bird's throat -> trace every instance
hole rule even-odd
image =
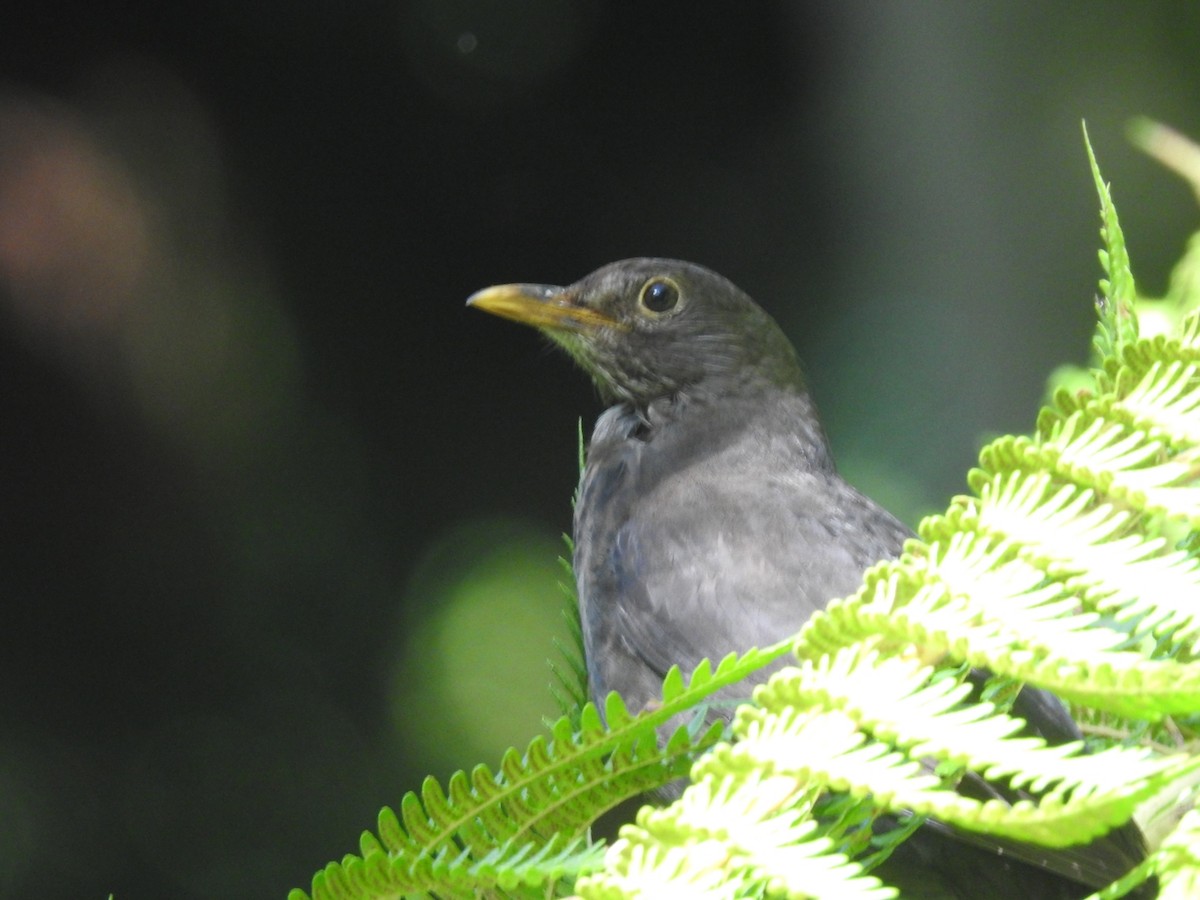
[[[757,452],[776,460],[780,470],[802,468],[809,471],[833,471],[834,467],[828,441],[818,419],[814,403],[805,391],[774,388],[768,396],[707,396],[681,391],[654,400],[640,408],[626,402],[618,404],[605,416],[624,423],[622,439],[637,441],[669,455],[677,466],[684,459],[722,453],[733,440],[755,435]]]

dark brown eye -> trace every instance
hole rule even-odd
[[[640,297],[640,303],[648,311],[659,314],[667,312],[672,309],[678,304],[680,297],[679,288],[672,282],[663,278],[656,278],[648,282],[643,286]]]

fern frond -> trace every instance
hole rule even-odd
[[[1181,346],[1189,355],[1200,351],[1200,292],[1193,296],[1183,294],[1175,299],[1181,305],[1186,305],[1191,308],[1183,317],[1177,338]]]
[[[1083,134],[1090,167],[1101,205],[1101,236],[1104,246],[1099,252],[1099,259],[1106,276],[1100,283],[1103,300],[1098,304],[1099,322],[1095,345],[1101,359],[1118,354],[1122,346],[1137,338],[1138,328],[1135,307],[1137,293],[1124,237],[1108,185],[1103,179],[1084,124]]]
[[[574,844],[599,814],[623,800],[685,776],[696,756],[722,736],[722,724],[714,724],[695,737],[680,726],[665,745],[659,745],[658,730],[711,694],[770,664],[789,648],[786,642],[741,655],[731,654],[714,669],[706,660],[686,683],[676,668],[667,679],[661,704],[636,716],[628,712],[618,694],[608,696],[603,720],[593,704],[585,704],[576,724],[569,715],[554,724],[549,740],[539,735],[522,754],[513,748],[503,755],[498,772],[483,765],[451,776],[445,789],[434,778],[426,778],[419,796],[411,791],[402,799],[399,817],[386,807],[378,818],[378,838],[366,833],[360,843],[362,854],[329,865],[313,879],[313,900],[332,900],[339,897],[383,898],[406,892],[464,890],[464,896],[497,887],[500,875],[514,870],[522,860],[539,859],[539,866],[521,869],[525,883],[543,871],[541,849],[549,846],[559,867],[593,859],[592,848]],[[504,866],[493,855],[503,850]]]
[[[757,704],[770,713],[792,705],[804,708],[815,706],[846,712],[865,731],[916,758],[933,757],[951,765],[969,768],[989,780],[1008,779],[1011,786],[1041,792],[1056,784],[1071,791],[1095,791],[1111,784],[1113,769],[1132,780],[1146,781],[1172,766],[1172,762],[1140,748],[1115,748],[1081,757],[1081,743],[1048,747],[1042,738],[1013,736],[1024,726],[1023,721],[998,711],[989,703],[964,703],[971,686],[949,679],[931,680],[934,669],[899,657],[880,657],[877,652],[855,647],[775,676],[756,696]]]
[[[313,878],[312,900],[342,900],[346,898],[377,898],[385,900],[419,892],[434,892],[439,898],[476,898],[484,890],[502,890],[509,896],[544,897],[546,884],[598,869],[603,861],[604,847],[578,838],[571,841],[556,839],[543,845],[509,842],[496,847],[477,861],[465,852],[456,853],[449,847],[410,860],[391,856],[377,849],[366,852],[360,857],[348,856],[340,863],[331,863]],[[289,900],[307,900],[308,895],[297,888],[289,893]]]
[[[725,753],[743,754],[773,773],[875,799],[891,808],[907,808],[957,826],[1053,847],[1085,842],[1128,819],[1136,805],[1200,762],[1187,756],[1155,757],[1146,750],[1115,748],[1084,757],[1081,744],[1050,748],[1038,738],[1012,736],[1023,722],[996,712],[987,704],[963,704],[966,688],[946,680],[930,682],[933,669],[907,660],[850,647],[814,663],[776,674],[755,696],[759,706],[740,709],[734,730],[743,739],[730,751],[722,747],[697,765],[697,771],[709,771]],[[1044,794],[1036,804],[1023,800],[1011,805],[967,798],[945,787],[922,760],[927,756],[972,769],[988,779],[1007,779],[1010,784]]]
[[[573,571],[570,559],[574,549],[573,539],[564,533],[563,539],[568,551],[568,556],[558,558],[564,574],[560,586],[566,600],[562,613],[567,629],[567,643],[555,638],[554,645],[559,657],[548,662],[554,680],[551,684],[551,692],[562,714],[577,724],[583,707],[588,700],[588,675],[585,662],[585,652],[581,621]],[[552,727],[552,721],[547,720],[546,725]]]
[[[1200,443],[1200,394],[1195,389],[1200,380],[1200,364],[1179,359],[1168,362],[1156,360],[1137,385],[1122,398],[1112,403],[1113,414],[1119,416],[1130,426],[1141,430],[1152,437],[1162,441],[1170,450],[1181,450]]]
[[[554,680],[551,685],[551,692],[562,714],[577,724],[583,707],[587,702],[589,694],[589,678],[586,665],[583,632],[575,578],[571,560],[574,554],[574,541],[572,536],[564,533],[562,537],[567,549],[567,556],[558,558],[565,577],[560,584],[567,601],[563,611],[570,643],[566,644],[556,639],[554,643],[560,659],[549,663]],[[586,444],[582,417],[577,422],[577,466],[581,484],[586,462]],[[572,510],[576,507],[579,497],[578,485],[572,495]],[[551,727],[551,721],[544,723]]]
[[[1061,388],[1054,392],[1052,405],[1043,411],[1039,419],[1039,434],[1046,434],[1058,422],[1077,412],[1085,412],[1091,417],[1113,419],[1163,442],[1172,450],[1182,450],[1195,444],[1198,433],[1196,404],[1189,396],[1200,372],[1200,347],[1194,333],[1185,332],[1178,336],[1160,334],[1126,343],[1119,355],[1102,360],[1103,369],[1095,371],[1096,390],[1072,390]],[[1193,312],[1182,324],[1191,331],[1199,331],[1197,315]]]
[[[1124,636],[1098,625],[1089,628],[1085,616],[1041,619],[1019,638],[1010,627],[1018,612],[1001,620],[982,620],[977,608],[933,585],[917,586],[889,566],[873,578],[869,593],[830,606],[827,612],[814,616],[802,631],[797,652],[804,658],[812,658],[878,635],[892,648],[913,647],[927,660],[949,658],[1048,689],[1073,702],[1133,718],[1159,722],[1165,715],[1186,714],[1200,708],[1200,664],[1147,660],[1138,652],[1106,648],[1123,640]],[[1036,602],[1024,611],[1032,615],[1037,608]]]
[[[537,888],[536,896],[545,896],[545,885],[600,869],[606,848],[601,844],[594,844],[579,838],[569,842],[555,839],[539,847],[533,844],[526,844],[515,851],[507,845],[497,848],[473,866],[472,874],[478,881],[491,881],[504,891],[511,892],[523,887]]]
[[[979,501],[963,498],[960,522],[969,518],[982,532],[1012,543],[1021,557],[1053,579],[1062,579],[1065,590],[1089,609],[1115,616],[1117,621],[1141,621],[1140,629],[1159,635],[1171,633],[1173,642],[1191,642],[1200,631],[1200,560],[1168,547],[1166,539],[1131,530],[1132,512],[1109,503],[1097,503],[1094,491],[1070,485],[1057,486],[1047,474],[1024,477],[1017,473],[997,476],[983,486]]]
[[[606,871],[581,880],[577,887],[580,897],[671,896],[686,886],[686,896],[727,897],[759,896],[764,885],[773,893],[799,897],[857,898],[879,900],[896,895],[834,848],[834,842],[821,834],[815,821],[805,818],[817,794],[814,788],[791,778],[744,771],[735,775],[701,778],[688,787],[679,801],[666,809],[645,808],[639,813],[637,826],[626,826],[608,855]]]
[[[1171,834],[1165,839],[1155,858],[1155,867],[1159,873],[1160,890],[1157,900],[1190,900],[1200,895],[1200,812],[1194,809],[1185,814]]]
[[[1195,462],[1167,457],[1163,443],[1116,421],[1076,413],[1068,417],[1049,440],[1038,440],[1023,436],[1008,436],[995,440],[980,452],[981,469],[972,474],[972,487],[977,490],[991,475],[1016,471],[1046,471],[1061,479],[1088,487],[1147,514],[1156,514],[1184,520],[1196,527],[1200,525],[1200,490],[1185,488],[1183,484],[1195,478]]]

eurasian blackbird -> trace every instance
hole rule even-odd
[[[598,704],[615,689],[633,711],[655,701],[672,664],[689,673],[700,660],[775,642],[798,631],[814,611],[856,590],[868,565],[897,555],[910,530],[839,477],[796,353],[779,326],[730,281],[696,264],[664,259],[642,258],[612,263],[568,287],[516,284],[487,288],[469,298],[468,305],[539,328],[590,374],[609,408],[598,418],[589,446],[574,519],[574,561],[591,694]],[[959,834],[935,823],[921,828],[878,873],[912,897],[1073,898],[1091,893],[1083,884],[1106,885],[1145,856],[1144,842],[1133,824],[1084,847],[1053,850]],[[1057,698],[1026,688],[1016,702],[1031,731],[1057,742],[1079,738],[1078,728]]]

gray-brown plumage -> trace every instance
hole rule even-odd
[[[675,663],[688,673],[702,658],[715,659],[790,636],[831,599],[853,593],[870,563],[897,555],[910,531],[839,477],[793,347],[772,318],[725,278],[694,264],[664,259],[634,259],[607,265],[571,286],[507,285],[480,291],[467,302],[490,312],[536,326],[565,349],[590,374],[610,407],[598,418],[589,446],[575,517],[575,566],[591,693],[598,702],[615,689],[633,711],[658,699],[666,671]],[[1028,848],[1037,866],[1015,861],[1023,848],[972,836],[972,847],[937,825],[921,829],[880,873],[905,887],[905,896],[1006,898],[1078,897],[1090,892],[1080,884],[1105,885],[1138,861],[1145,852],[1136,828],[1123,829],[1085,848],[1056,851]],[[1041,692],[1025,690],[1017,704],[1033,732],[1057,741],[1075,739],[1079,732],[1060,702]]]

